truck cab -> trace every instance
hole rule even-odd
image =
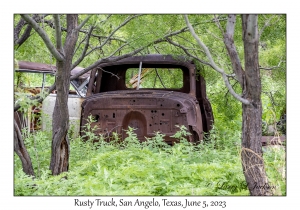
[[[167,55],[147,55],[143,56],[134,56],[123,59],[116,58],[118,61],[100,64],[89,72],[85,73],[75,80],[71,81],[68,103],[72,137],[85,136],[85,126],[89,121],[91,115],[94,120],[90,126],[97,128],[94,131],[96,135],[102,135],[109,138],[113,132],[118,133],[122,140],[126,137],[126,131],[130,125],[133,129],[140,141],[145,141],[147,137],[151,138],[158,132],[165,134],[165,141],[171,145],[177,140],[172,137],[178,130],[180,126],[184,125],[192,135],[189,136],[188,141],[197,143],[201,141],[206,133],[212,128],[213,118],[212,108],[206,94],[206,88],[204,79],[200,74],[193,62],[182,57]],[[42,79],[40,87],[34,87],[25,89],[30,92],[34,91],[38,93],[47,89],[49,84],[45,81],[51,80],[44,75],[54,76],[56,70],[55,66],[45,64],[20,61],[19,68],[15,71],[24,74],[40,74]],[[34,116],[42,115],[42,130],[51,130],[51,122],[56,96],[56,91],[54,91],[44,99],[41,110],[34,108],[33,111],[37,112]],[[73,76],[85,68],[77,67],[70,72]],[[37,121],[30,119],[31,117],[25,116],[28,122]],[[28,123],[28,127],[36,129],[37,127]]]
[[[202,140],[204,135],[212,128],[213,118],[212,108],[206,94],[206,90],[204,78],[200,75],[192,61],[188,61],[183,57],[174,57],[170,55],[147,55],[130,57],[111,63],[105,63],[101,64],[91,71],[86,96],[81,105],[80,134],[84,135],[84,125],[88,122],[89,116],[93,117],[92,127],[96,127],[95,134],[109,137],[114,132],[118,133],[122,139],[126,138],[126,131],[129,126],[135,129],[137,136],[140,141],[145,141],[147,137],[152,137],[158,132],[165,134],[165,142],[171,145],[177,141],[172,136],[179,130],[179,126],[184,125],[192,135],[189,136],[189,141],[196,143]]]

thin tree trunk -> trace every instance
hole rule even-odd
[[[249,190],[251,195],[272,195],[265,171],[264,162],[262,154],[262,146],[261,142],[262,130],[262,115],[261,92],[261,83],[258,59],[258,40],[257,19],[257,15],[242,15],[243,27],[243,35],[245,59],[245,72],[243,92],[245,97],[251,102],[249,105],[243,104],[242,108],[243,112],[242,141],[242,148],[241,155],[244,173]]]
[[[57,175],[63,172],[68,171],[69,159],[69,142],[68,138],[67,133],[69,126],[69,115],[67,103],[68,101],[68,88],[64,87],[65,86],[69,87],[68,84],[70,83],[69,78],[69,71],[66,70],[63,62],[57,62],[57,68],[56,80],[57,94],[53,114],[52,126],[53,130],[52,137],[52,153],[51,158],[50,169],[53,175]]]
[[[265,171],[264,162],[262,153],[261,136],[262,132],[261,125],[261,116],[262,108],[261,103],[257,103],[253,106],[245,105],[243,103],[243,126],[241,159],[242,159],[243,170],[248,187],[251,195],[272,195],[268,181]]]
[[[28,175],[35,176],[31,160],[26,148],[24,144],[20,129],[15,120],[14,121],[14,150],[19,157],[22,163],[23,171]]]
[[[67,37],[63,49],[58,49],[60,53],[64,55],[63,61],[57,61],[56,85],[57,89],[57,95],[53,114],[52,129],[53,127],[52,142],[52,154],[51,158],[50,169],[53,175],[57,175],[63,172],[68,171],[70,150],[69,147],[69,140],[67,134],[69,125],[68,99],[70,80],[70,73],[72,64],[72,60],[77,39],[78,39],[78,30],[76,30],[78,18],[78,15],[67,15]]]

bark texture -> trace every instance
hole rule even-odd
[[[259,41],[257,19],[257,15],[242,15],[243,33],[245,64],[245,72],[243,89],[244,97],[248,99],[251,103],[248,105],[244,104],[242,105],[243,115],[242,138],[242,148],[241,155],[244,173],[249,190],[251,195],[261,196],[262,195],[272,195],[265,171],[264,162],[262,155],[262,146],[261,142],[262,130],[262,115],[261,92],[261,82],[258,58],[258,43]]]
[[[241,156],[245,178],[251,195],[272,195],[265,171],[264,165],[264,161],[262,157],[262,146],[261,142],[262,130],[262,118],[261,89],[261,83],[259,66],[258,51],[259,36],[258,33],[258,19],[257,15],[242,15],[242,20],[245,66],[245,70],[243,70],[234,42],[234,28],[236,20],[236,15],[228,15],[226,31],[223,35],[223,40],[225,45],[237,79],[243,90],[242,96],[237,95],[230,84],[224,70],[218,67],[214,62],[209,50],[201,41],[195,32],[188,20],[187,15],[184,16],[191,33],[198,43],[204,50],[209,60],[210,66],[221,74],[230,93],[238,100],[242,102],[243,117],[242,134],[242,147]]]
[[[68,97],[70,81],[70,73],[72,64],[72,60],[74,53],[75,46],[78,38],[78,30],[76,29],[78,20],[78,15],[67,15],[67,37],[63,48],[58,48],[58,51],[63,55],[64,59],[61,61],[57,61],[56,85],[57,91],[57,96],[53,113],[53,118],[52,125],[53,129],[52,140],[52,152],[50,165],[50,169],[53,175],[57,175],[63,172],[68,171],[70,150],[69,147],[69,140],[67,134],[69,126],[69,122],[68,101]]]
[[[22,163],[23,171],[28,175],[35,176],[31,160],[26,148],[24,144],[20,129],[16,121],[14,119],[14,150],[19,157]]]

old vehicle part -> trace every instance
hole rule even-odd
[[[54,106],[52,102],[54,100],[55,102],[55,92],[52,94],[45,99],[46,103],[43,103],[43,107],[37,106],[32,106],[28,112],[24,113],[18,111],[14,113],[14,117],[20,129],[26,128],[30,131],[40,129],[38,122],[41,114],[40,108],[44,110],[42,118],[42,129],[51,128],[51,123],[46,126],[46,122],[47,122],[49,118],[44,115],[51,115],[50,119],[51,119]],[[30,97],[32,95],[36,95],[42,92],[48,88],[46,84],[46,75],[49,76],[49,75],[54,76],[56,70],[56,66],[41,63],[37,63],[24,61],[18,61],[18,67],[20,68],[14,70],[19,74],[32,74],[41,75],[42,77],[39,84],[35,86],[23,84],[19,87],[15,87],[15,92],[19,90],[25,92]],[[81,76],[77,79],[72,81],[71,84],[74,89],[69,91],[70,105],[70,116],[71,122],[74,128],[74,136],[78,136],[79,132],[80,114],[82,98],[86,95],[87,88],[87,84],[89,80],[89,72]],[[71,75],[75,75],[84,68],[76,67],[71,71]],[[77,112],[79,114],[73,114]],[[15,102],[18,103],[18,101]]]
[[[69,126],[70,132],[69,132],[72,137],[72,138],[76,138],[79,134],[80,129],[79,127],[80,123],[81,111],[81,106],[83,100],[85,100],[81,97],[77,95],[69,95],[68,99],[69,117]],[[46,130],[51,131],[52,129],[52,116],[55,104],[56,98],[56,94],[50,94],[49,96],[44,99],[42,107],[43,112],[42,113],[42,130]]]
[[[286,142],[286,138],[283,134],[282,136],[262,136],[262,146],[277,145],[284,145]]]
[[[128,129],[128,126],[136,128],[137,137],[142,141],[147,137],[151,137],[155,135],[155,132],[160,132],[166,135],[165,141],[172,145],[175,140],[169,136],[173,136],[179,129],[175,126],[185,125],[192,128],[192,131],[199,137],[196,139],[190,138],[191,143],[197,141],[203,138],[202,127],[202,120],[200,110],[194,98],[186,94],[178,92],[173,92],[168,94],[163,90],[147,91],[141,90],[137,92],[127,91],[114,91],[103,94],[96,94],[90,97],[86,98],[82,105],[82,126],[86,123],[89,115],[93,116],[95,120],[91,125],[92,127],[97,126],[97,134],[108,135],[112,132],[116,132],[120,134],[124,137],[126,136],[124,129]]]
[[[86,98],[82,104],[81,127],[81,135],[84,135],[83,126],[88,122],[88,118],[91,114],[95,120],[91,126],[97,126],[95,133],[99,135],[105,135],[109,136],[112,132],[118,132],[124,139],[127,134],[123,131],[129,128],[128,126],[136,128],[136,132],[140,141],[144,141],[146,137],[153,137],[156,131],[166,134],[165,141],[172,145],[176,140],[170,136],[175,134],[178,129],[177,125],[185,125],[193,135],[189,136],[189,141],[193,142],[197,142],[203,139],[204,132],[208,132],[212,126],[213,117],[211,107],[206,95],[205,83],[203,77],[196,73],[196,68],[193,63],[182,58],[174,58],[170,55],[166,56],[162,55],[148,55],[131,57],[112,63],[107,63],[99,65],[96,69],[97,75],[94,80],[90,79],[89,87],[95,87],[92,91],[90,96]],[[142,72],[147,71],[144,69],[152,69],[156,71],[161,68],[161,72],[171,72],[175,69],[180,70],[182,80],[179,85],[170,88],[162,87],[157,88],[148,87],[143,80],[142,86],[140,81]],[[138,72],[137,86],[128,87],[127,85],[133,77],[128,78],[127,71],[135,68]],[[144,80],[145,74],[142,76]]]
[[[29,73],[42,74],[43,78],[42,82],[41,80],[41,84],[39,87],[42,91],[45,87],[45,75],[50,75],[54,76],[54,75],[56,71],[56,66],[47,64],[39,63],[24,61],[19,61],[18,63],[19,69],[15,69],[15,72],[25,73]],[[85,97],[87,89],[87,85],[89,81],[90,74],[89,72],[82,75],[77,79],[70,82],[72,86],[75,90],[77,95],[82,96],[80,97]],[[75,67],[71,72],[71,76],[76,74],[82,70],[84,69],[81,67]],[[69,94],[74,94],[71,90]]]

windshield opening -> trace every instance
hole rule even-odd
[[[182,69],[178,68],[142,68],[139,87],[141,89],[145,88],[150,89],[148,88],[159,89],[181,89],[183,86],[183,73]],[[133,89],[137,88],[138,82],[138,80],[139,68],[128,68],[126,71],[126,87],[129,88],[133,88]]]

